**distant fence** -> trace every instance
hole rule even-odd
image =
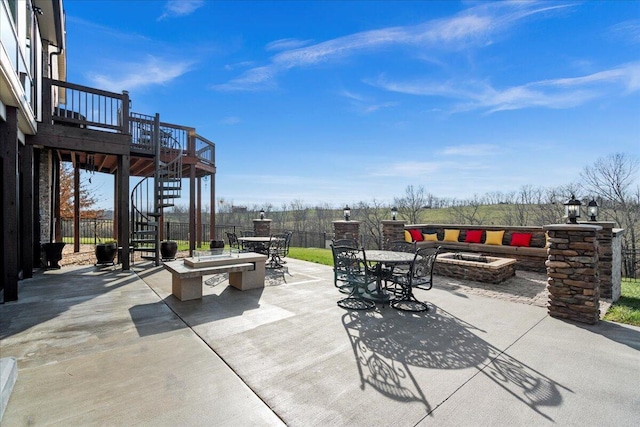
[[[103,219],[82,219],[80,222],[80,244],[95,244],[115,239],[114,232],[114,221]],[[323,248],[327,247],[327,242],[333,238],[333,233],[309,232],[298,232],[294,231],[291,240],[291,246],[296,247],[316,247]],[[189,241],[189,224],[177,222],[164,222],[164,239],[184,243]],[[242,231],[250,229],[237,225],[216,225],[213,240],[223,240],[227,243],[226,232],[233,232],[240,236]],[[74,237],[74,232],[73,221],[63,219],[61,225],[63,241],[72,242]],[[203,244],[208,245],[209,240],[210,230],[209,224],[202,224],[202,235]],[[272,230],[273,234],[279,230]]]
[[[622,250],[622,276],[635,279],[640,277],[640,273],[638,263],[638,250]]]

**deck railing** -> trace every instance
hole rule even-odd
[[[67,125],[101,131],[131,135],[131,145],[133,149],[154,153],[152,133],[154,124],[154,116],[130,112],[130,101],[128,92],[124,91],[120,94],[67,82],[45,78],[43,82],[44,87],[43,108],[42,122]],[[194,128],[185,126],[160,122],[160,140],[167,138],[177,142],[185,154],[197,157],[202,162],[211,165],[215,165],[215,144],[197,134]]]

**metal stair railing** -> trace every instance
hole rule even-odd
[[[130,125],[132,140],[132,145],[154,153],[155,159],[155,175],[143,178],[133,189],[131,195],[131,242],[134,251],[146,253],[143,258],[152,259],[159,265],[160,257],[159,249],[160,243],[160,226],[163,209],[174,206],[174,200],[181,196],[182,165],[183,146],[180,140],[182,129],[164,125],[160,125],[159,116],[152,117],[139,114],[131,118]]]

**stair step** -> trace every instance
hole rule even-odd
[[[131,233],[135,235],[137,236],[148,235],[154,235],[154,237],[157,233],[157,230],[153,229],[155,230],[136,230]]]
[[[155,244],[157,240],[153,239],[133,239],[132,238],[131,243],[138,244]]]

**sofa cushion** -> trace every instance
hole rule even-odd
[[[532,234],[530,233],[512,233],[511,238],[510,246],[518,246],[529,247],[531,242]]]
[[[504,230],[495,231],[487,230],[486,233],[485,244],[490,245],[502,245],[503,236],[504,234]]]
[[[459,229],[445,229],[444,232],[444,236],[443,241],[446,242],[458,242],[460,231]]]
[[[423,240],[426,241],[438,241],[437,234],[438,233],[423,233]]]
[[[467,243],[479,243],[481,242],[483,230],[467,230],[466,232],[466,236],[464,241]]]
[[[418,242],[424,240],[421,230],[417,229],[410,229],[408,230],[411,236],[412,240]]]
[[[405,242],[412,243],[412,239],[411,235],[408,230],[404,230],[404,238]]]

